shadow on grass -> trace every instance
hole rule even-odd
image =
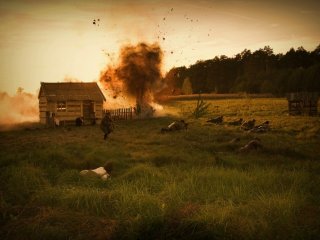
[[[309,159],[309,156],[306,154],[296,150],[288,147],[282,148],[278,147],[280,148],[272,148],[274,149],[268,148],[263,148],[262,152],[266,155],[270,156],[275,155],[279,155],[288,158],[296,160],[300,160]]]
[[[189,219],[179,219],[172,216],[167,216],[165,217],[160,217],[150,220],[151,219],[146,219],[137,223],[133,225],[129,224],[119,224],[116,229],[111,239],[154,239],[160,240],[165,239],[182,239],[187,240],[198,239],[203,240],[208,239],[212,240],[217,239],[224,239],[228,238],[226,233],[222,227],[217,226],[211,227],[206,223],[202,221],[193,220]]]
[[[73,212],[57,208],[37,207],[32,207],[30,208],[25,208],[23,213],[7,222],[0,230],[0,235],[1,239],[76,239],[109,239],[113,232],[116,222],[111,220],[109,220],[81,213]]]

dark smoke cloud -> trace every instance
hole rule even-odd
[[[161,74],[161,69],[163,53],[160,47],[157,43],[152,44],[140,43],[136,45],[126,45],[120,50],[119,63],[114,66],[108,66],[106,70],[100,74],[100,81],[105,87],[112,90],[115,98],[120,94],[135,98],[136,102],[142,105],[148,105],[153,101],[153,97],[161,82],[162,75]]]

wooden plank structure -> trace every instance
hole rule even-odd
[[[55,121],[59,121],[59,125],[75,124],[75,120],[82,117],[84,124],[99,123],[103,116],[103,102],[106,101],[105,97],[96,82],[85,83],[81,82],[47,83],[41,82],[41,85],[38,97],[39,101],[40,123],[55,126]]]
[[[287,96],[289,112],[289,115],[303,115],[316,116],[318,113],[318,104],[319,94],[315,92],[297,92],[295,93],[289,93]]]
[[[108,112],[111,114],[111,118],[114,120],[129,120],[133,119],[134,113],[134,108],[130,107],[128,108],[123,108],[107,110],[104,111],[105,113]]]

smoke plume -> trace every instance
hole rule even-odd
[[[154,100],[154,95],[161,85],[161,78],[162,80],[161,69],[163,53],[158,43],[152,44],[140,43],[136,45],[127,45],[121,48],[119,58],[119,62],[113,66],[108,66],[105,71],[102,72],[100,78],[100,83],[102,83],[106,89],[111,90],[113,94],[113,98],[123,97],[124,96],[135,100],[137,106],[141,108],[150,108]]]
[[[63,80],[63,82],[81,82],[79,79],[66,75]]]
[[[12,96],[5,92],[0,92],[0,125],[8,125],[25,122],[32,122],[39,121],[39,113],[37,96],[32,94],[23,92],[23,89],[19,88],[16,94]]]

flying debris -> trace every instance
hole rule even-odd
[[[173,54],[173,51],[171,51],[171,54]]]
[[[93,25],[95,25],[99,26],[100,19],[99,18],[97,19],[93,19]]]
[[[163,37],[163,40],[165,40],[165,37]]]
[[[109,57],[110,57],[111,54],[109,53],[104,49],[103,48],[102,52]]]
[[[175,9],[171,8],[171,12],[172,11]]]
[[[164,21],[167,19],[164,17],[163,20]]]

